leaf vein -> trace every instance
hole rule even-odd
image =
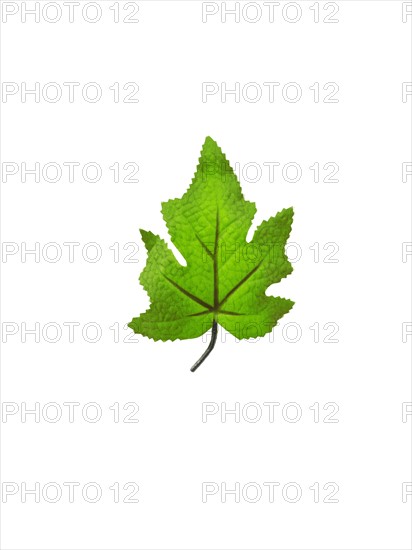
[[[238,283],[230,290],[222,300],[219,305],[220,308],[236,290],[237,291],[259,268],[263,261],[264,260],[262,260]]]
[[[204,307],[210,310],[214,309],[211,305],[196,296],[182,287],[166,275],[162,273],[163,277],[167,280],[174,286],[182,293],[194,301],[198,303]]]

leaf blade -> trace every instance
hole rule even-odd
[[[167,340],[194,338],[209,330],[215,320],[239,339],[262,336],[271,330],[282,316],[292,309],[292,300],[265,295],[267,288],[292,272],[292,267],[285,253],[285,246],[290,233],[293,220],[293,208],[285,209],[259,225],[249,243],[246,238],[256,212],[255,204],[244,199],[239,182],[226,157],[215,141],[207,137],[203,146],[195,175],[188,189],[180,199],[172,199],[162,204],[162,212],[171,240],[187,262],[186,266],[180,265],[164,240],[148,231],[140,231],[148,253],[147,263],[140,276],[140,281],[152,300],[149,310],[132,320],[129,326],[136,332],[154,339]]]

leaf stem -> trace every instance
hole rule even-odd
[[[216,321],[213,321],[212,330],[212,336],[209,345],[206,350],[203,354],[191,368],[191,372],[195,372],[197,368],[201,365],[211,352],[213,349],[215,345],[217,339],[218,325]]]

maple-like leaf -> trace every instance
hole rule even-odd
[[[292,272],[292,267],[285,253],[285,245],[291,231],[293,208],[287,208],[260,224],[249,243],[246,238],[256,211],[255,204],[244,199],[239,182],[224,154],[213,139],[206,137],[195,175],[189,188],[181,198],[162,203],[162,214],[172,241],[188,263],[184,266],[180,264],[165,241],[151,232],[140,230],[148,254],[147,263],[140,276],[140,282],[150,297],[151,305],[147,311],[134,319],[128,325],[134,332],[156,340],[194,339],[212,328],[212,337],[208,349],[190,370],[196,370],[213,348],[216,341],[218,323],[238,339],[260,337],[271,331],[281,317],[291,309],[294,303],[288,299],[266,295],[267,288]]]

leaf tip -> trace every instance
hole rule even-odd
[[[156,243],[157,237],[152,232],[141,229],[138,231],[140,231],[141,237],[143,241],[148,252],[151,250]]]
[[[284,223],[286,223],[291,226],[293,222],[294,214],[294,210],[292,206],[291,207],[285,208],[276,215],[276,218]]]
[[[209,145],[217,145],[216,141],[211,138],[210,136],[206,136],[205,140],[204,145],[208,144]]]
[[[217,143],[214,139],[209,136],[206,136],[205,140],[203,145],[201,154],[203,155],[208,154],[213,154],[220,153],[221,155],[221,151]]]

